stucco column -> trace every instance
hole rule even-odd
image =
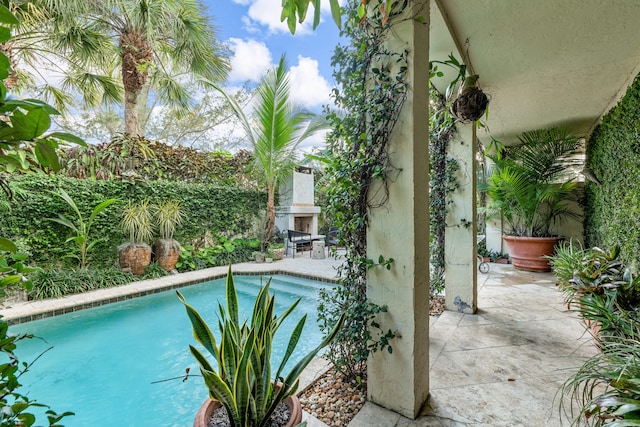
[[[392,355],[385,351],[372,354],[368,361],[368,397],[370,401],[414,419],[428,398],[429,354],[429,287],[428,150],[428,82],[429,16],[428,1],[409,1],[407,14],[424,17],[423,24],[412,18],[394,26],[389,44],[394,51],[408,50],[408,73],[409,93],[392,135],[389,149],[392,164],[402,171],[389,183],[389,200],[383,207],[375,209],[371,214],[367,240],[368,257],[375,260],[381,255],[395,259],[390,272],[379,266],[368,271],[368,298],[372,303],[388,306],[388,312],[379,316],[378,320],[383,330],[398,331],[402,338],[392,340]]]
[[[476,205],[476,124],[459,124],[455,135],[448,147],[448,156],[457,160],[458,165],[457,178],[460,187],[451,195],[452,203],[448,205],[447,224],[445,235],[445,299],[446,309],[466,313],[475,313],[477,309],[477,282]]]

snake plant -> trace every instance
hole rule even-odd
[[[211,330],[196,309],[189,305],[181,294],[177,292],[179,298],[186,307],[187,314],[191,322],[195,339],[204,347],[217,363],[217,370],[199,349],[190,344],[190,351],[199,364],[202,376],[212,399],[220,402],[226,408],[232,427],[261,427],[266,425],[277,406],[290,396],[296,393],[299,385],[299,375],[323,347],[327,346],[335,337],[344,320],[344,315],[323,342],[305,356],[285,376],[283,371],[301,336],[306,319],[306,315],[298,322],[291,335],[282,361],[273,375],[271,364],[272,347],[275,334],[282,323],[295,308],[300,300],[295,301],[279,318],[274,312],[275,300],[269,293],[270,280],[261,288],[254,305],[250,321],[239,319],[238,301],[231,267],[229,267],[226,283],[226,308],[219,304],[218,326],[221,340],[218,342]]]

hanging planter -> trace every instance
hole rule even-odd
[[[451,105],[451,113],[460,120],[467,123],[479,120],[485,113],[489,100],[487,96],[477,85],[478,75],[474,75],[464,79],[464,83],[461,87],[458,95]]]
[[[445,74],[438,69],[438,64],[446,65],[457,70],[457,75],[447,87],[445,97],[451,115],[464,123],[470,123],[478,120],[484,115],[489,102],[489,98],[477,85],[479,77],[476,73],[467,77],[467,66],[461,62],[452,53],[446,61],[432,61],[429,63],[430,67],[430,78],[441,77]],[[454,99],[453,96],[457,91],[457,95]]]

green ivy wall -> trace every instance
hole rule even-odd
[[[120,212],[129,200],[137,201],[147,198],[152,202],[169,199],[179,201],[185,212],[185,220],[178,228],[174,237],[182,244],[190,244],[193,239],[201,237],[208,231],[213,235],[256,237],[249,234],[254,230],[266,206],[266,193],[229,187],[223,188],[212,185],[164,181],[138,182],[83,180],[56,176],[31,174],[12,179],[11,186],[14,193],[14,200],[7,209],[5,205],[0,212],[0,235],[15,240],[21,249],[29,252],[38,265],[53,265],[63,260],[65,255],[74,250],[74,243],[65,243],[69,233],[68,229],[50,220],[60,213],[73,221],[76,217],[70,207],[60,198],[50,193],[60,188],[64,189],[76,203],[87,220],[94,206],[111,197],[118,201],[106,209],[97,219],[90,232],[94,239],[103,238],[93,251],[91,258],[95,264],[106,265],[114,263],[117,253],[117,246],[129,238],[119,230]]]
[[[587,144],[587,165],[601,183],[588,182],[586,186],[585,229],[585,239],[588,246],[599,246],[607,249],[616,244],[620,244],[623,258],[628,262],[638,267],[640,259],[640,77],[637,77],[622,100],[603,118],[602,122],[595,130]]]

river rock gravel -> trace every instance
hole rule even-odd
[[[340,374],[331,369],[320,377],[299,396],[302,406],[304,410],[331,427],[346,427],[366,402],[366,379],[359,387],[355,381],[348,381]],[[430,316],[439,316],[445,309],[445,300],[443,296],[438,296],[430,298]]]

